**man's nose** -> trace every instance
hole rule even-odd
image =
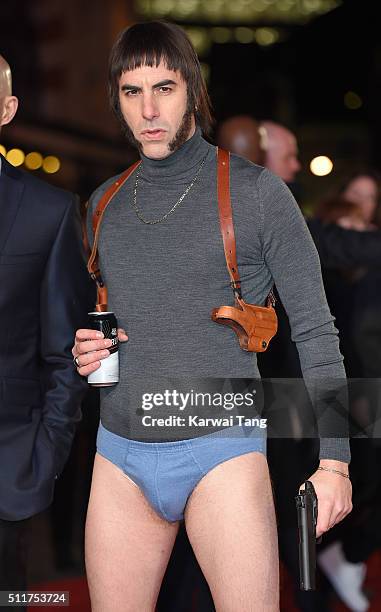
[[[142,114],[144,119],[151,120],[159,116],[159,111],[157,103],[152,93],[147,95],[143,95],[142,106]]]

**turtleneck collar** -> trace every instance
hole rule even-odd
[[[163,159],[158,160],[147,157],[141,153],[142,164],[141,177],[151,182],[160,182],[164,179],[171,178],[175,182],[179,182],[191,180],[203,158],[209,153],[215,150],[213,146],[203,139],[201,129],[197,126],[195,132],[192,137],[185,142],[181,147],[167,157]]]

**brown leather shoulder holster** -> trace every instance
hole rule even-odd
[[[89,257],[87,267],[91,278],[96,282],[97,288],[97,296],[96,311],[103,312],[108,311],[108,299],[107,288],[104,283],[101,274],[99,266],[98,245],[101,222],[106,209],[116,194],[123,185],[138,166],[140,165],[141,160],[133,164],[123,173],[119,177],[103,194],[98,203],[92,217],[93,243],[91,251],[88,247]],[[89,241],[85,241],[85,249],[87,244],[89,246]]]
[[[259,306],[246,303],[242,298],[241,289],[241,283],[236,258],[236,246],[230,198],[230,154],[225,150],[217,148],[217,181],[220,224],[227,267],[235,299],[235,306],[222,306],[212,310],[211,317],[213,321],[231,327],[237,335],[241,348],[246,351],[261,352],[265,351],[272,337],[277,333],[277,317],[274,309],[275,301],[272,290],[266,301],[266,306]],[[119,190],[141,162],[139,161],[128,168],[105,192],[99,201],[92,217],[93,244],[88,263],[88,271],[97,285],[97,301],[96,310],[101,312],[108,311],[107,296],[107,289],[103,281],[99,267],[98,254],[98,243],[101,224],[105,210]]]
[[[278,325],[275,309],[275,299],[272,289],[268,295],[265,306],[260,306],[247,303],[243,300],[241,290],[241,283],[236,256],[236,245],[230,197],[230,153],[218,147],[217,158],[217,185],[220,225],[227,267],[231,281],[231,284],[235,298],[235,306],[222,306],[212,310],[211,319],[217,323],[231,327],[238,337],[240,347],[244,350],[252,352],[262,352],[266,350],[271,339],[276,334]]]

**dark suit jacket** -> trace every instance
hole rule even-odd
[[[29,517],[45,508],[51,503],[55,478],[62,470],[69,453],[76,422],[81,418],[80,403],[86,384],[77,373],[72,362],[71,349],[76,328],[85,326],[87,313],[94,305],[93,287],[86,270],[80,236],[79,211],[75,196],[42,182],[33,176],[10,166],[2,156],[0,183],[0,519],[17,520]]]

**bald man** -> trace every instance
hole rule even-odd
[[[220,124],[217,135],[217,142],[218,146],[243,157],[257,164],[264,165],[264,152],[262,148],[260,127],[257,121],[251,117],[246,115],[240,115],[229,118]]]
[[[80,400],[85,385],[75,371],[69,346],[74,330],[86,321],[86,313],[93,303],[93,293],[83,259],[77,199],[71,194],[51,186],[11,165],[0,154],[0,472],[0,591],[26,590],[25,533],[30,517],[48,507],[52,500],[55,479],[62,471],[70,449],[76,423],[80,417]],[[5,59],[0,55],[0,129],[11,122],[17,110],[18,100],[12,93],[11,71]]]
[[[285,127],[277,123],[270,121],[262,121],[259,127],[262,139],[262,144],[264,151],[263,165],[281,178],[287,183],[294,183],[297,173],[301,170],[301,165],[298,159],[298,148],[295,135]]]
[[[5,125],[11,122],[18,108],[18,99],[12,95],[12,84],[10,67],[2,56],[0,56],[0,98],[1,126]]]

